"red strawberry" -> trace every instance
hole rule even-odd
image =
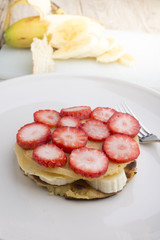
[[[50,129],[47,125],[39,123],[32,123],[24,125],[22,128],[19,129],[19,130],[16,137],[17,137],[17,141],[18,145],[25,149],[34,149],[35,147],[48,142],[51,140],[51,134]]]
[[[54,110],[50,110],[46,109],[48,110],[40,110],[35,112],[34,115],[34,121],[37,122],[43,123],[49,126],[50,127],[56,127],[57,124],[59,119],[60,119],[60,116],[58,112]]]
[[[103,123],[107,123],[107,122],[112,115],[116,112],[114,109],[106,107],[98,107],[94,109],[91,114],[91,118],[95,119],[96,120],[102,121]]]
[[[132,138],[126,135],[120,134],[113,134],[106,138],[106,139],[103,144],[103,150],[109,159],[114,162],[120,163],[124,163],[135,160],[139,155],[140,153],[139,147],[135,140]]]
[[[69,126],[70,127],[79,127],[80,125],[81,124],[79,119],[75,117],[69,116],[65,116],[61,118],[58,122],[57,127]]]
[[[52,139],[53,143],[57,145],[57,146],[61,148],[66,152],[70,152],[74,149],[80,148],[85,146],[87,142],[88,139],[86,134],[83,130],[73,127],[59,127],[61,128],[57,128],[52,134]]]
[[[53,144],[43,144],[43,145],[36,147],[33,151],[33,158],[37,163],[46,167],[52,168],[56,167],[60,167],[66,164],[67,160],[67,158],[64,152],[59,148],[55,145]]]
[[[98,177],[106,173],[108,167],[109,161],[105,154],[101,151],[96,149],[83,147],[85,148],[73,150],[69,157],[69,162],[70,166],[75,173],[80,174],[85,177]]]
[[[100,121],[96,120],[90,120],[86,121],[83,125],[82,128],[86,133],[88,135],[88,139],[98,141],[102,141],[107,137],[110,135],[109,129],[108,128],[105,124]]]
[[[137,135],[140,129],[140,125],[137,119],[136,119],[132,116],[130,114],[126,113],[117,112],[112,116],[108,122],[108,126],[111,132],[116,133],[126,134],[127,135],[133,137]]]
[[[78,117],[80,119],[86,119],[90,117],[91,113],[91,108],[88,106],[77,106],[73,107],[61,109],[60,115],[63,117],[64,116],[69,116]]]

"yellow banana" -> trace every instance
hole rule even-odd
[[[36,38],[42,39],[45,32],[46,32],[48,25],[48,24],[46,21],[42,20],[41,21],[39,16],[33,16],[35,17],[30,17],[22,19],[18,21],[12,25],[5,31],[4,36],[5,43],[10,46],[18,48],[29,48],[33,40],[33,38],[38,37]]]
[[[28,48],[30,47],[33,40],[33,38],[37,38],[42,39],[44,34],[47,30],[48,25],[48,21],[44,20],[46,15],[51,14],[64,14],[64,11],[55,4],[50,2],[50,0],[37,0],[39,1],[31,0],[15,0],[10,6],[7,13],[4,30],[5,31],[4,36],[5,43],[13,47],[20,48]],[[41,17],[37,16],[24,18],[15,23],[9,27],[10,20],[11,16],[11,11],[14,6],[21,4],[25,4],[29,5],[38,11]]]

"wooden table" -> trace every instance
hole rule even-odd
[[[105,24],[106,28],[113,29],[132,31],[144,32],[155,33],[160,33],[160,0],[67,0],[69,1],[63,0],[56,0],[56,3],[68,13],[83,14],[94,18]]]
[[[56,4],[60,6],[65,12],[72,14],[82,14],[93,18],[103,23],[106,28],[113,29],[121,30],[142,32],[155,33],[160,33],[160,0],[133,0],[135,1],[129,0],[67,0],[69,1],[63,0],[55,0]],[[0,0],[0,40],[2,37],[5,17],[9,4],[10,0]]]

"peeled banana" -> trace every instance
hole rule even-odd
[[[59,175],[55,175],[50,177],[46,176],[48,177],[43,176],[39,176],[39,178],[43,181],[52,185],[56,185],[59,186],[68,184],[74,182],[75,180],[71,178],[67,178]]]
[[[18,4],[27,4],[34,8],[39,12],[40,16],[24,18],[13,24],[5,30],[4,39],[6,44],[18,48],[31,48],[33,59],[33,73],[36,73],[46,71],[53,71],[54,64],[53,60],[57,60],[61,59],[64,60],[72,58],[95,58],[100,63],[105,63],[118,62],[124,65],[129,66],[135,64],[135,59],[125,52],[124,48],[115,41],[115,39],[109,37],[103,25],[88,17],[76,15],[66,14],[60,8],[55,5],[55,9],[52,8],[50,0],[16,0],[11,5],[8,12],[5,26],[8,26],[11,11],[12,7]],[[46,38],[43,42],[44,35]],[[44,63],[45,67],[41,68]],[[48,62],[49,67],[46,66]],[[41,39],[41,41],[37,40]]]

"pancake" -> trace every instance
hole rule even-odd
[[[24,174],[36,182],[38,186],[45,187],[51,195],[58,195],[70,199],[99,199],[106,198],[121,192],[126,185],[135,175],[137,171],[136,162],[138,156],[140,152],[138,146],[139,143],[137,134],[139,130],[139,122],[130,115],[119,113],[110,108],[96,108],[92,112],[90,106],[79,106],[60,110],[60,113],[54,110],[40,110],[34,113],[34,123],[27,124],[20,129],[17,134],[17,142],[15,145],[15,151],[18,163]],[[69,125],[61,126],[58,125],[60,120],[66,121],[66,116]],[[35,155],[36,150],[43,149],[37,159]],[[78,163],[76,158],[75,152],[83,153],[78,158]],[[48,146],[54,148],[54,151],[48,150]],[[114,122],[120,119],[115,128]],[[109,143],[109,152],[107,148],[106,142]],[[79,124],[69,127],[71,123]],[[117,130],[117,125],[121,135]],[[76,139],[80,139],[78,143]],[[51,159],[56,159],[55,162]],[[51,165],[48,166],[48,161]],[[110,128],[108,127],[110,122]],[[133,136],[135,136],[133,141]]]
[[[47,183],[41,180],[38,176],[27,174],[23,173],[28,176],[28,177],[36,182],[40,187],[44,187],[48,190],[51,195],[58,195],[67,199],[86,200],[97,199],[101,199],[109,197],[121,192],[121,191],[109,193],[104,193],[95,189],[87,184],[85,180],[78,180],[73,183],[64,185],[62,186],[54,186]],[[133,161],[124,168],[127,178],[127,183],[134,177],[137,172],[136,163],[136,161]]]
[[[16,143],[15,146],[15,150],[17,158],[18,163],[24,174],[36,182],[38,186],[44,187],[48,190],[51,195],[58,195],[66,198],[67,199],[88,199],[86,200],[95,199],[99,199],[106,198],[110,196],[114,195],[120,192],[120,191],[109,193],[105,193],[95,189],[89,185],[86,181],[91,180],[73,172],[69,165],[67,163],[64,167],[47,168],[38,164],[38,163],[33,160],[32,155],[33,150],[25,150]],[[97,179],[101,179],[107,176],[114,176],[124,169],[127,179],[127,183],[133,178],[137,171],[136,164],[136,160],[128,163],[122,163],[120,164],[109,161],[108,171],[102,176]],[[41,177],[47,178],[51,178],[57,176],[67,178],[74,181],[71,183],[59,186],[57,185],[52,185],[44,181],[42,181]],[[88,141],[87,147],[94,148],[101,150],[102,147],[102,143],[93,141]],[[138,142],[138,137],[133,138]]]

